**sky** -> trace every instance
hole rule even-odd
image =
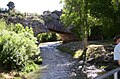
[[[0,0],[0,7],[3,8],[7,8],[7,6],[6,6],[9,1],[11,1],[15,3],[15,9],[16,9],[21,12],[25,12],[34,13],[42,14],[44,12],[42,11],[47,11],[47,10],[51,11],[58,10],[60,11],[62,8],[62,4],[60,4],[60,0]]]

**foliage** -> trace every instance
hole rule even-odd
[[[58,34],[54,33],[42,33],[37,36],[37,37],[40,42],[42,42],[55,41],[60,40],[60,36]]]
[[[100,28],[101,30],[101,34],[105,39],[108,38],[112,38],[116,35],[120,34],[120,30],[119,32],[120,26],[119,28],[120,20],[119,22],[120,13],[119,15],[120,9],[119,0],[97,0],[93,2],[93,0],[88,0],[89,4],[90,16],[91,16],[98,19],[99,20],[96,24],[98,27],[99,25],[98,29]],[[96,30],[95,28],[94,30]]]
[[[27,64],[26,62],[26,66],[24,68],[23,67],[21,71],[27,72],[27,73],[32,71],[38,69],[38,65],[37,65],[31,60],[32,61],[29,60]]]
[[[27,27],[24,29],[22,25],[18,24],[14,25],[13,24],[9,25],[7,25],[4,23],[2,24],[5,24],[7,28],[2,30],[0,33],[0,61],[3,67],[7,69],[14,69],[22,71],[21,70],[28,72],[33,70],[37,67],[36,66],[33,62],[32,57],[40,52],[39,51],[39,50],[36,44],[35,44],[37,39],[33,36],[33,34],[32,29],[30,29]],[[28,68],[29,67],[31,68]]]
[[[120,34],[120,30],[119,32],[120,27],[119,26],[120,22],[119,17],[120,19],[120,1],[118,0],[75,0],[77,1],[71,0],[61,0],[65,2],[64,3],[63,14],[61,18],[63,22],[65,25],[66,26],[75,26],[73,31],[79,35],[81,38],[82,33],[82,29],[84,34],[85,33],[91,34],[91,31],[93,31],[92,33],[92,37],[94,34],[94,36],[98,36],[98,35],[103,37],[105,39],[113,38],[115,36],[119,34]],[[97,33],[100,32],[99,34]]]
[[[90,15],[87,13],[89,13],[88,8],[88,1],[86,0],[61,0],[65,2],[64,3],[63,13],[61,17],[62,22],[66,25],[64,26],[74,26],[78,28],[79,29],[75,29],[76,32],[77,30],[77,35],[78,33],[81,38],[82,38],[83,42],[83,49],[86,48],[87,44],[87,37],[89,33],[90,35],[90,28],[92,23]]]
[[[34,63],[39,65],[42,64],[42,58],[39,56],[34,59]]]
[[[2,18],[0,21],[0,31],[4,30],[5,28],[6,30],[6,24],[4,20]]]

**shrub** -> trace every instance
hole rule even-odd
[[[37,39],[33,36],[33,34],[32,29],[29,29],[28,27],[24,29],[22,25],[18,24],[14,25],[10,24],[12,25],[9,25],[9,28],[7,25],[7,29],[2,30],[0,33],[0,65],[1,63],[3,67],[8,70],[9,69],[16,69],[22,71],[27,71],[25,72],[33,71],[37,67],[34,63],[32,59],[33,56],[39,53],[40,53],[38,48],[36,44],[35,44]],[[29,67],[31,68],[28,68]]]
[[[37,37],[40,42],[42,42],[55,41],[60,40],[60,36],[58,34],[54,33],[42,33],[37,36]]]
[[[3,31],[1,30],[6,29],[6,24],[4,20],[2,18],[0,21],[0,31]]]

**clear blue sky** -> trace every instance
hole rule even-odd
[[[19,10],[17,11],[26,12],[35,13],[42,14],[43,11],[50,10],[48,11],[61,10],[62,8],[62,4],[58,4],[60,3],[60,0],[0,0],[0,7],[5,8],[8,2],[11,1],[15,3],[15,9]]]

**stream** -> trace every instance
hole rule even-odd
[[[40,46],[41,52],[41,56],[43,60],[42,66],[43,68],[40,74],[41,74],[41,75],[40,79],[84,79],[79,77],[78,76],[74,71],[76,70],[74,68],[76,63],[79,62],[75,59],[73,59],[71,55],[64,52],[62,52],[56,49],[56,46],[60,45],[62,43],[57,42],[54,42],[50,43],[45,43],[41,45]]]
[[[83,66],[81,66],[83,62],[78,60],[79,59],[74,59],[70,54],[63,52],[60,51],[55,48],[62,43],[58,42],[50,42],[48,43],[42,43],[40,44],[40,48],[42,60],[42,65],[40,66],[40,70],[37,71],[37,72],[29,74],[30,75],[32,75],[28,78],[31,79],[94,79],[97,75],[97,73],[104,71],[100,69],[98,69],[93,65],[88,65],[90,64],[85,65],[84,72],[81,71],[81,67]]]

